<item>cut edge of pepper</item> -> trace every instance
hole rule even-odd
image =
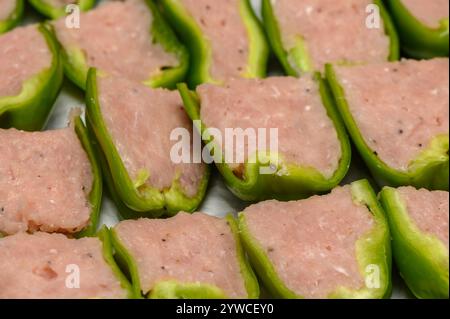
[[[149,35],[156,45],[160,45],[166,53],[176,56],[179,65],[165,69],[162,67],[157,73],[140,82],[148,87],[155,88],[161,87],[164,88],[173,89],[177,82],[184,80],[189,68],[189,54],[185,48],[178,40],[170,26],[158,10],[153,2],[149,0],[144,1],[153,19],[152,24],[149,31]],[[75,45],[69,46],[65,46],[60,43],[65,75],[77,86],[85,92],[88,72],[90,68],[86,60],[86,53],[80,48]],[[53,30],[56,40],[57,38],[56,32]],[[151,72],[157,70],[148,70]]]
[[[281,155],[276,154],[278,159],[277,170],[288,169],[289,175],[278,176],[277,174],[261,175],[259,170],[264,164],[259,162],[258,158],[270,158],[274,154],[264,155],[268,152],[259,152],[255,154],[256,158],[255,163],[251,163],[248,159],[244,166],[245,180],[236,176],[231,168],[225,163],[216,163],[216,166],[235,195],[244,200],[249,200],[273,198],[280,199],[298,199],[306,197],[311,194],[325,192],[336,186],[346,175],[350,166],[351,154],[351,146],[344,126],[335,107],[331,93],[325,80],[323,80],[319,73],[316,73],[314,78],[318,85],[323,105],[327,112],[327,115],[332,121],[340,143],[341,151],[341,155],[338,166],[333,174],[330,178],[326,178],[314,168],[304,167],[283,163]],[[200,98],[194,91],[190,91],[186,84],[179,84],[178,89],[182,98],[186,112],[193,121],[201,121],[200,114]],[[203,122],[197,129],[202,137],[207,129]],[[213,141],[212,137],[204,143],[208,146],[212,146]],[[287,193],[283,191],[286,189],[296,189],[295,193]],[[278,185],[282,182],[283,186],[277,189],[273,189],[273,185]],[[272,183],[275,178],[278,183]]]
[[[24,14],[24,0],[16,0],[16,6],[13,12],[4,20],[0,20],[0,35],[12,29],[19,24]]]
[[[66,10],[65,6],[61,7],[56,7],[48,3],[44,0],[30,0],[28,1],[35,10],[42,15],[51,19],[56,19],[62,17],[66,15]],[[81,12],[87,11],[94,7],[96,0],[78,0],[76,4]]]
[[[132,294],[135,298],[162,299],[184,298],[203,299],[223,299],[227,298],[226,294],[219,288],[217,286],[203,283],[197,283],[181,282],[174,280],[163,280],[156,283],[155,284],[150,291],[143,292],[141,285],[139,272],[137,264],[134,258],[122,242],[116,230],[113,227],[110,232],[111,243],[115,250],[114,258],[115,258],[118,265],[127,272],[129,277],[131,278]]]
[[[374,192],[367,180],[360,180],[350,184],[352,188],[358,188],[362,194],[364,203],[376,220],[377,224],[375,228],[370,231],[357,240],[355,244],[355,250],[357,253],[357,262],[363,275],[363,269],[366,263],[366,257],[361,255],[365,248],[361,242],[368,238],[372,238],[375,234],[382,237],[377,242],[376,248],[382,247],[382,253],[371,253],[371,259],[373,259],[372,255],[382,262],[383,266],[381,270],[384,285],[381,293],[375,294],[369,292],[364,288],[360,290],[352,290],[340,287],[337,287],[335,291],[329,294],[327,298],[388,298],[391,293],[392,286],[390,274],[391,265],[390,242],[389,231],[383,211],[378,203]],[[277,298],[298,299],[303,299],[304,297],[297,294],[288,288],[278,275],[273,264],[267,254],[257,240],[253,237],[245,220],[245,212],[239,212],[239,224],[240,234],[243,244],[253,266],[262,280],[265,286],[273,296]]]
[[[87,107],[86,112],[86,118],[95,135],[99,145],[102,151],[103,157],[106,161],[109,172],[106,179],[107,182],[112,183],[109,187],[110,192],[117,203],[123,208],[123,204],[127,206],[129,210],[122,209],[124,217],[136,211],[135,217],[145,216],[150,217],[158,217],[164,214],[172,215],[176,212],[183,210],[190,212],[194,211],[198,207],[202,201],[206,192],[210,174],[209,167],[205,166],[205,171],[195,196],[189,197],[179,190],[178,180],[174,180],[171,187],[168,190],[160,191],[146,184],[145,193],[135,187],[113,142],[102,116],[98,99],[97,82],[97,69],[91,68],[88,75],[86,102]]]
[[[91,206],[91,210],[89,224],[83,230],[76,234],[76,238],[94,236],[97,231],[98,223],[100,217],[103,189],[102,173],[100,168],[98,159],[93,146],[94,141],[79,116],[74,119],[74,129],[87,156],[90,162],[93,179],[91,190],[88,196],[89,202]]]
[[[430,27],[418,20],[407,8],[400,0],[392,0],[386,1],[386,5],[399,34],[399,40],[403,50],[408,56],[421,59],[427,59],[435,57],[448,57],[449,53],[449,18],[445,18],[439,21],[440,24],[438,28]]]
[[[400,171],[389,166],[385,163],[370,149],[361,133],[357,124],[354,119],[345,96],[345,91],[341,85],[335,72],[333,64],[326,64],[326,78],[332,90],[337,107],[345,125],[355,145],[378,184],[382,186],[388,184],[392,186],[411,185],[418,187],[423,187],[427,186],[433,189],[437,189],[448,190],[448,178],[449,160],[448,153],[445,157],[439,156],[430,161],[428,165],[423,164],[413,171]],[[422,153],[417,158],[412,160],[411,163],[422,158]],[[447,178],[447,183],[440,181]]]
[[[111,234],[109,229],[104,225],[97,233],[96,238],[97,236],[102,243],[102,252],[104,260],[108,264],[112,271],[114,275],[119,281],[120,285],[127,293],[127,298],[132,299],[139,298],[139,295],[136,295],[131,284],[121,270],[119,266],[114,259],[114,247],[112,243]]]
[[[296,77],[300,76],[302,72],[310,72],[307,66],[311,66],[311,58],[307,53],[304,42],[300,40],[299,44],[290,50],[286,50],[283,43],[279,26],[272,5],[271,0],[262,0],[262,14],[268,39],[275,54],[287,75]],[[398,35],[394,25],[389,14],[381,0],[373,0],[373,3],[377,5],[380,10],[380,14],[384,24],[384,34],[388,37],[390,42],[389,47],[389,54],[385,61],[395,61],[399,59],[400,55],[400,48]],[[299,58],[298,67],[291,62],[292,58],[289,52],[294,52],[295,56]]]
[[[448,260],[449,255],[448,250],[442,242],[434,235],[424,233],[417,227],[408,215],[407,206],[398,193],[397,189],[390,187],[384,187],[379,194],[380,201],[383,206],[386,213],[390,228],[392,237],[392,241],[393,255],[397,265],[407,285],[413,294],[419,298],[448,298],[449,281],[448,272],[449,265]],[[421,278],[419,281],[417,277]]]
[[[60,58],[60,53],[58,44],[47,23],[42,24],[37,24],[36,27],[45,40],[52,57],[50,66],[44,69],[36,75],[25,81],[19,94],[14,96],[8,96],[0,98],[0,117],[4,117],[1,121],[5,123],[7,127],[13,127],[24,130],[31,131],[40,130],[45,126],[52,111],[54,103],[61,88],[63,80],[62,64]]]

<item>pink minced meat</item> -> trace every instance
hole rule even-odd
[[[405,205],[409,216],[417,227],[424,233],[433,235],[440,239],[447,248],[449,248],[449,193],[445,191],[431,191],[424,189],[418,190],[412,187],[399,187],[397,191]]]
[[[72,127],[65,129],[41,132],[24,132],[13,129],[5,130],[0,130],[0,233],[12,234],[25,231],[39,231],[73,233],[82,230],[89,222],[91,209],[88,199],[93,180],[90,163],[86,154]]]
[[[107,77],[98,79],[99,95],[102,114],[109,132],[127,170],[133,181],[137,179],[140,171],[145,170],[151,175],[145,183],[162,191],[170,188],[174,180],[180,175],[180,183],[187,196],[193,197],[197,194],[200,183],[205,172],[205,165],[198,163],[184,163],[176,164],[171,158],[171,150],[177,141],[171,141],[170,137],[173,130],[183,128],[192,136],[192,124],[184,110],[181,98],[177,92],[164,89],[150,89],[143,85],[122,78]]]
[[[11,15],[14,11],[16,7],[16,0],[3,0],[1,1],[0,2],[0,21],[5,20],[11,16]]]
[[[256,136],[259,128],[266,128],[266,138],[262,142],[267,147],[256,147],[259,141],[249,144],[247,139],[242,147],[236,146],[232,149],[225,147],[225,153],[234,154],[235,161],[230,167],[237,168],[238,159],[246,159],[257,150],[261,151],[270,149],[270,128],[278,128],[278,151],[283,156],[285,164],[292,164],[316,168],[326,177],[331,177],[337,168],[341,155],[340,143],[332,121],[327,115],[326,110],[322,103],[318,85],[311,77],[306,76],[301,79],[290,77],[271,77],[263,80],[257,79],[231,79],[223,86],[204,84],[197,88],[201,101],[201,117],[207,128],[218,128],[222,135],[222,141],[215,139],[221,145],[226,144],[226,128],[254,129]]]
[[[438,28],[441,20],[449,17],[449,0],[401,0],[402,4],[408,9],[413,16],[426,25],[433,28]]]
[[[20,27],[0,36],[0,68],[0,98],[7,96],[16,96],[21,92],[23,83],[27,80],[38,74],[51,66],[52,59],[52,55],[47,45],[45,38],[38,30],[36,24],[24,27]]]
[[[389,39],[384,33],[383,24],[380,20],[380,28],[366,28],[366,20],[368,16],[366,12],[366,7],[374,2],[369,0],[275,0],[273,4],[275,15],[279,25],[284,47],[289,50],[296,46],[296,37],[303,37],[309,54],[312,59],[314,69],[322,70],[325,63],[338,62],[376,62],[387,61],[389,54]]]
[[[352,200],[351,188],[347,185],[333,190],[330,194],[322,196],[315,196],[305,200],[288,202],[268,201],[252,205],[244,210],[245,218],[249,231],[266,253],[281,280],[289,289],[297,294],[306,298],[324,298],[340,287],[356,290],[364,288],[364,280],[358,265],[356,251],[356,242],[373,228],[374,221],[370,212],[365,206],[357,204]]]
[[[120,282],[104,259],[102,253],[102,242],[97,238],[69,239],[60,234],[35,233],[33,235],[22,233],[0,239],[0,290],[0,299],[31,298],[35,299],[98,298],[125,298],[128,293],[120,286]],[[79,288],[70,288],[76,285],[75,275],[79,273]]]
[[[159,282],[175,280],[181,283],[200,283],[213,285],[219,288],[230,298],[246,298],[247,294],[239,265],[235,238],[226,220],[200,213],[189,214],[185,213],[180,213],[173,217],[165,220],[147,219],[142,219],[135,221],[122,221],[114,228],[121,242],[137,263],[141,286],[144,293],[148,293]]]
[[[412,60],[405,60],[394,63],[383,63],[363,66],[345,67],[335,67],[338,80],[343,87],[350,110],[366,143],[378,155],[381,160],[394,169],[406,171],[412,160],[416,159],[437,135],[449,133],[449,61],[448,58],[418,61]]]
[[[127,77],[132,80],[140,82],[147,80],[161,72],[162,68],[177,65],[176,57],[165,52],[159,44],[153,43],[151,32],[152,17],[151,12],[143,0],[130,0],[122,2],[108,2],[91,11],[81,14],[80,29],[65,28],[65,17],[55,23],[57,37],[67,51],[73,48],[82,49],[86,56],[87,64],[98,68],[111,74]]]
[[[199,26],[212,48],[212,63],[210,71],[214,79],[223,80],[232,77],[241,77],[246,71],[249,51],[248,44],[249,41],[246,30],[240,11],[240,4],[241,0],[223,0],[219,1],[201,0],[181,0],[181,2],[194,19]]]

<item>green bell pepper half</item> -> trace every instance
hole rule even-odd
[[[449,298],[449,253],[447,247],[436,236],[422,232],[412,220],[409,216],[406,204],[395,188],[388,187],[384,187],[379,195],[388,217],[392,238],[392,244],[394,259],[401,275],[409,288],[417,298]]]
[[[23,16],[24,12],[24,0],[15,0],[16,4],[16,6],[13,12],[4,20],[0,20],[0,34],[4,33],[10,30],[16,26],[19,23]]]
[[[75,131],[90,162],[93,179],[93,183],[88,197],[91,208],[90,220],[88,226],[84,228],[81,232],[77,233],[76,237],[92,236],[96,235],[101,207],[103,188],[102,174],[99,160],[94,147],[95,142],[93,137],[89,132],[79,116],[74,119],[74,125]]]
[[[300,37],[296,46],[296,47],[290,50],[284,48],[279,25],[272,5],[271,0],[262,0],[262,14],[267,35],[272,48],[286,74],[293,76],[299,76],[301,73],[314,71],[312,68],[311,59],[304,42]],[[386,60],[393,61],[398,60],[400,55],[398,36],[393,23],[386,9],[381,0],[375,0],[372,2],[380,7],[380,15],[384,23],[384,29],[385,33],[390,39],[390,53]]]
[[[422,153],[410,163],[408,170],[398,170],[391,167],[382,161],[366,143],[352,115],[347,101],[345,92],[343,88],[340,84],[333,67],[330,63],[326,68],[326,76],[334,94],[337,105],[349,133],[360,154],[374,177],[380,185],[400,186],[403,185],[412,185],[419,188],[422,187],[436,189],[448,190],[449,186],[449,135],[447,134],[436,136]]]
[[[92,172],[93,180],[90,193],[88,195],[88,201],[91,207],[89,223],[84,229],[74,235],[75,238],[90,237],[96,236],[101,207],[103,187],[103,183],[99,157],[94,147],[95,142],[79,116],[76,116],[73,120],[74,129],[81,144],[89,160]],[[0,238],[2,238],[2,234],[0,234]]]
[[[426,25],[413,15],[402,2],[401,0],[385,0],[387,6],[389,10],[398,31],[402,48],[405,54],[411,57],[420,59],[427,58],[431,58],[441,56],[449,56],[449,19],[448,17],[439,21],[439,27],[435,28]]]
[[[351,147],[345,128],[335,108],[334,101],[328,86],[317,72],[315,78],[319,85],[322,101],[329,117],[333,123],[341,145],[341,158],[337,169],[331,178],[326,178],[316,169],[312,167],[303,167],[288,163],[283,163],[282,154],[278,154],[279,159],[273,174],[260,174],[260,168],[268,165],[260,162],[261,157],[267,161],[277,154],[264,154],[267,152],[259,152],[254,161],[247,160],[244,166],[243,178],[236,176],[230,166],[222,162],[216,162],[217,167],[231,191],[242,200],[253,201],[274,198],[284,200],[289,200],[303,198],[318,193],[325,192],[335,187],[345,176],[349,168],[351,159]],[[193,121],[199,124],[201,103],[199,96],[194,92],[189,90],[186,84],[179,84],[178,88],[183,100],[186,112]],[[212,151],[219,148],[214,146],[213,137],[204,141],[206,145]],[[198,130],[201,136],[205,137],[204,133],[207,131],[207,127],[202,123]],[[280,175],[275,174],[281,170],[288,173]]]
[[[375,222],[373,228],[356,241],[355,248],[360,272],[362,277],[366,278],[368,267],[372,265],[378,266],[379,272],[379,287],[371,288],[365,287],[358,290],[353,290],[343,287],[337,287],[333,293],[329,294],[328,298],[347,299],[356,298],[361,299],[384,298],[389,298],[392,290],[391,275],[391,256],[390,237],[388,224],[383,211],[377,200],[376,195],[371,186],[367,180],[359,180],[351,184],[351,189],[353,200],[357,205],[364,205],[371,213]],[[239,215],[239,226],[241,238],[244,248],[255,270],[265,287],[272,296],[276,298],[295,299],[301,299],[305,297],[298,295],[293,291],[282,281],[265,250],[252,235],[247,224],[245,213],[241,212]]]
[[[109,133],[102,115],[98,97],[97,82],[98,74],[96,69],[92,68],[88,74],[86,97],[87,110],[86,113],[90,128],[94,131],[96,138],[108,165],[110,177],[106,179],[114,184],[108,188],[113,190],[112,194],[117,194],[122,202],[132,211],[136,211],[135,217],[147,216],[148,217],[157,217],[163,215],[173,215],[180,211],[193,212],[200,204],[205,194],[210,174],[209,168],[206,168],[205,174],[200,184],[197,195],[192,198],[187,197],[182,190],[177,176],[169,190],[160,191],[146,184],[145,181],[140,179],[133,181],[129,175]]]
[[[183,6],[182,1],[176,0],[157,0],[163,9],[164,14],[190,50],[191,64],[188,76],[188,82],[191,88],[193,88],[202,83],[220,83],[219,79],[214,79],[210,72],[212,60],[212,50],[211,45],[208,40],[203,34],[201,28]],[[269,55],[269,47],[262,27],[252,8],[249,0],[240,0],[239,7],[239,13],[245,25],[249,42],[249,49],[248,64],[244,76],[250,78],[263,78],[266,74],[267,63]]]
[[[103,257],[105,261],[112,270],[116,278],[119,280],[121,287],[127,291],[127,298],[132,299],[138,299],[142,296],[139,294],[135,295],[133,288],[131,284],[126,277],[122,272],[119,267],[114,258],[114,248],[112,242],[111,235],[109,229],[104,225],[97,234],[97,237],[101,240],[102,244],[102,249]]]
[[[112,243],[116,253],[115,257],[119,264],[123,266],[127,271],[132,283],[134,295],[141,294],[150,299],[226,299],[227,295],[219,288],[213,285],[202,283],[179,282],[174,280],[164,280],[156,284],[151,291],[142,291],[140,282],[140,278],[137,264],[133,257],[122,243],[118,234],[114,229],[110,229]],[[244,251],[242,247],[237,223],[233,216],[230,214],[225,217],[230,227],[235,239],[239,266],[247,293],[249,299],[255,299],[259,297],[259,285],[255,275],[247,259]]]
[[[41,130],[46,124],[53,106],[61,87],[63,79],[63,71],[59,53],[60,55],[59,47],[48,25],[42,24],[36,27],[45,39],[52,56],[52,61],[50,67],[40,72],[24,82],[20,93],[15,96],[0,97],[0,127],[5,128],[14,127],[21,130],[32,131]]]
[[[66,11],[66,7],[65,5],[61,7],[56,7],[51,4],[45,0],[29,0],[29,2],[38,12],[47,17],[51,19],[56,19],[64,16],[68,14]],[[94,7],[96,0],[77,0],[74,4],[78,5],[81,12],[87,11]]]
[[[180,63],[177,66],[163,69],[157,74],[144,81],[143,84],[153,88],[158,87],[175,88],[176,83],[183,81],[189,68],[189,55],[186,49],[178,40],[175,34],[165,20],[152,0],[144,0],[151,12],[153,18],[151,28],[149,32],[153,43],[159,44],[167,53],[175,55]],[[86,60],[85,54],[80,48],[74,47],[63,47],[62,54],[65,75],[80,88],[86,90],[86,84],[87,74],[90,67]]]

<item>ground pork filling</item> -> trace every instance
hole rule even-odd
[[[234,236],[226,220],[199,213],[190,214],[180,213],[174,217],[166,220],[142,219],[135,221],[123,221],[114,228],[121,242],[137,263],[141,286],[144,293],[150,292],[156,283],[173,280],[183,283],[197,283],[213,285],[219,288],[230,298],[247,298],[244,281],[240,269]]]
[[[366,143],[381,160],[394,169],[406,171],[412,161],[418,157],[430,144],[434,137],[443,134],[449,135],[449,62],[448,58],[423,61],[406,60],[394,63],[384,63],[362,66],[335,68],[338,80],[345,92],[345,96],[354,119]]]
[[[93,182],[93,178],[89,160],[73,128],[69,127],[65,129],[33,133],[20,131],[14,129],[0,130],[0,233],[9,234],[27,231],[33,232],[37,231],[73,233],[81,230],[89,224],[91,207],[88,198]]]
[[[0,22],[9,18],[14,11],[16,7],[16,0],[3,0],[1,1],[0,2]]]
[[[324,298],[340,287],[356,290],[364,288],[364,280],[361,274],[357,260],[355,244],[358,240],[373,228],[374,222],[372,215],[366,207],[353,203],[351,189],[349,185],[334,189],[330,194],[322,196],[315,196],[305,200],[288,202],[268,201],[252,205],[244,210],[245,219],[249,232],[266,253],[280,279],[289,289],[297,294],[306,298]]]
[[[415,224],[422,232],[433,235],[440,239],[447,248],[449,248],[449,193],[445,191],[431,191],[424,189],[418,190],[412,187],[400,187],[397,190],[406,207],[409,216]]]
[[[341,155],[341,146],[333,122],[328,116],[325,108],[322,103],[318,85],[311,77],[306,76],[301,79],[297,79],[290,77],[273,77],[262,80],[252,79],[234,79],[227,81],[224,86],[205,84],[198,87],[197,91],[201,100],[201,116],[202,120],[208,128],[216,128],[220,130],[222,137],[214,140],[224,149],[224,161],[227,157],[234,160],[229,164],[236,172],[242,165],[243,161],[252,156],[256,150],[260,151],[269,150],[276,153],[276,146],[270,141],[278,140],[278,151],[286,164],[290,164],[315,168],[327,178],[331,177],[337,169]],[[245,130],[249,129],[253,131],[255,138],[244,139],[242,143],[238,143],[236,138],[234,145],[227,143],[227,128]],[[271,128],[278,130],[278,136],[269,134]],[[266,129],[266,134],[257,135],[262,129]],[[285,173],[282,168],[277,174],[284,175]]]
[[[168,53],[158,44],[153,42],[151,32],[152,17],[151,12],[143,0],[130,0],[122,2],[108,2],[91,11],[81,14],[80,29],[65,27],[65,17],[55,23],[57,37],[67,51],[75,47],[82,50],[86,57],[88,65],[96,67],[111,74],[123,76],[135,81],[140,82],[147,80],[161,72],[163,68],[175,66],[178,64],[176,57]]]
[[[149,173],[149,178],[145,179],[146,184],[162,191],[170,188],[174,180],[178,178],[183,191],[188,197],[193,197],[197,194],[202,179],[205,173],[205,165],[192,163],[176,163],[177,158],[171,158],[171,151],[177,141],[171,140],[172,131],[183,129],[192,137],[192,124],[184,110],[180,96],[177,92],[164,89],[150,89],[143,85],[120,78],[107,77],[98,79],[100,104],[104,120],[114,143],[128,172],[133,180],[137,180],[141,172],[145,171]]]
[[[275,15],[279,26],[284,46],[288,51],[297,46],[299,38],[304,40],[306,48],[311,58],[314,69],[322,70],[325,63],[336,62],[376,62],[387,61],[389,54],[389,38],[385,35],[382,22],[378,28],[368,28],[365,23],[368,18],[366,11],[367,6],[373,4],[372,0],[278,0],[272,1]]]
[[[449,17],[449,0],[434,0],[430,1],[418,0],[401,0],[402,4],[408,9],[413,16],[426,25],[430,27],[435,28],[439,27],[441,20]]]
[[[212,63],[210,71],[214,79],[224,80],[233,77],[241,77],[246,71],[249,53],[247,33],[244,22],[240,13],[240,4],[241,0],[223,0],[219,1],[199,0],[182,0],[181,2],[197,23],[212,47]]]
[[[30,298],[34,299],[99,298],[126,298],[126,292],[120,285],[119,281],[103,258],[101,241],[97,238],[69,239],[60,234],[37,233],[32,235],[22,233],[0,239],[0,288],[0,299]]]
[[[20,27],[0,36],[0,54],[2,58],[0,60],[0,98],[8,96],[15,96],[19,94],[25,81],[42,72],[46,69],[50,68],[52,60],[52,54],[49,49],[46,41],[44,37],[38,30],[36,24],[24,27]]]

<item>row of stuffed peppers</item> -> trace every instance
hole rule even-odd
[[[374,150],[360,141],[361,137],[349,111],[344,92],[333,74],[332,67],[327,67],[327,79],[330,85],[317,74],[315,80],[318,87],[318,94],[329,118],[332,122],[340,143],[341,153],[339,164],[331,176],[325,177],[319,171],[300,165],[287,165],[287,173],[260,175],[260,163],[248,163],[238,175],[226,164],[218,163],[218,168],[224,177],[228,185],[236,195],[245,200],[258,200],[269,198],[294,199],[330,190],[345,177],[350,163],[350,147],[343,123],[345,123],[352,138],[373,174],[383,183],[394,185],[408,184],[433,188],[448,189],[448,154],[448,133],[443,135],[431,146],[431,153],[425,150],[412,171],[400,172],[390,167],[374,154]],[[42,95],[49,99],[54,99],[59,88],[61,80],[61,63],[65,66],[66,74],[82,87],[87,87],[88,120],[99,141],[108,165],[108,171],[117,196],[124,205],[134,211],[159,215],[165,204],[158,191],[150,190],[142,191],[142,183],[136,182],[125,169],[114,143],[108,142],[108,132],[102,123],[104,114],[101,114],[96,77],[96,71],[88,78],[88,64],[86,59],[77,55],[78,50],[62,49],[63,63],[59,60],[58,47],[49,26],[39,26],[39,31],[44,35],[53,55],[52,68],[39,75],[37,80],[33,78],[18,98],[4,98],[3,102],[5,111],[2,117],[7,126],[13,126],[30,130],[42,127],[51,109],[39,107],[39,116],[24,116],[24,110],[33,104],[37,109],[37,100],[42,101]],[[161,82],[173,86],[183,78],[188,62],[186,53],[152,2],[146,2],[154,17],[152,25],[153,38],[164,47],[171,48],[181,55],[180,66],[163,71],[156,79],[143,82],[152,86],[161,86]],[[250,50],[249,57],[255,57],[249,61],[249,69],[257,70],[249,77],[258,77],[264,75],[261,71],[265,68],[266,50],[260,50],[263,37],[261,29],[246,0],[240,12],[244,20],[248,17],[253,23],[245,24],[253,26],[247,30],[254,35],[256,47]],[[192,212],[200,203],[206,188],[208,173],[205,173],[198,194],[192,202],[178,192],[170,196],[173,201],[168,210],[174,212],[185,209]],[[186,86],[178,85],[187,113],[192,120],[203,120],[200,115],[201,101],[198,95],[188,90]],[[396,56],[395,36],[386,21],[386,33],[391,35],[391,58]],[[206,127],[203,122],[198,129],[202,136]],[[168,7],[164,6],[166,11],[177,11]],[[341,115],[336,114],[336,103]],[[205,70],[210,68],[209,64],[201,68]],[[259,51],[260,55],[250,54]],[[209,76],[196,82],[204,81]],[[44,104],[51,105],[51,101]]]
[[[173,88],[186,77],[191,87],[207,82],[217,83],[224,80],[213,74],[215,55],[224,55],[217,58],[226,58],[228,52],[216,52],[215,47],[217,40],[208,39],[208,29],[199,22],[204,16],[191,15],[190,7],[181,1],[145,1],[153,17],[150,31],[152,42],[160,44],[167,53],[175,56],[178,63],[160,70],[157,74],[141,81],[152,87],[168,87]],[[39,79],[39,85],[24,85],[24,89],[17,96],[0,97],[0,107],[3,126],[13,126],[24,129],[31,130],[42,128],[56,96],[61,84],[55,77],[58,73],[59,64],[63,65],[67,77],[84,90],[88,69],[92,64],[83,52],[85,48],[75,42],[70,45],[63,44],[61,52],[62,63],[58,61],[55,41],[47,34],[45,39],[49,42],[54,60],[51,67],[41,71],[48,74]],[[265,76],[270,43],[273,50],[288,75],[297,75],[312,68],[306,67],[311,59],[303,40],[296,46],[289,48],[285,46],[275,11],[270,1],[262,1],[263,25],[258,21],[248,0],[238,1],[239,22],[245,35],[234,35],[237,39],[246,42],[241,71],[228,76],[261,77]],[[449,54],[442,51],[448,46],[448,18],[443,20],[438,30],[428,30],[409,15],[400,1],[388,1],[392,16],[399,19],[394,19],[400,33],[408,34],[406,51],[423,52],[415,56],[421,57],[444,56]],[[379,6],[385,32],[389,39],[389,53],[386,59],[395,60],[399,57],[398,37],[393,23],[381,1],[374,1]],[[16,24],[23,11],[23,1],[17,1],[16,8],[9,18],[0,24],[0,30],[9,28]],[[62,13],[50,13],[60,10],[43,1],[32,1],[32,4],[49,17],[59,17]],[[90,0],[77,3],[83,11],[91,9],[95,2]],[[170,22],[189,50],[189,55],[169,27]],[[41,107],[36,111],[36,99],[44,99],[46,107]],[[422,49],[417,41],[429,41],[431,48]],[[434,47],[440,53],[433,54]],[[402,22],[411,28],[402,27]],[[33,119],[26,113],[33,113]],[[162,8],[163,16],[157,7]]]
[[[392,254],[402,277],[415,296],[422,298],[448,298],[448,250],[445,243],[445,231],[422,220],[420,215],[429,214],[438,219],[445,214],[432,210],[441,205],[448,205],[448,193],[413,189],[409,187],[394,188],[386,187],[377,196],[367,180],[359,180],[343,187],[337,187],[329,194],[291,202],[266,201],[247,207],[236,217],[230,214],[222,219],[202,213],[182,213],[167,219],[144,219],[122,221],[110,229],[104,227],[93,237],[75,240],[64,236],[41,233],[29,234],[21,233],[3,238],[0,256],[9,256],[8,262],[19,262],[16,268],[4,267],[9,284],[0,291],[0,296],[43,298],[55,297],[102,298],[260,298],[260,284],[271,297],[292,299],[305,298],[323,299],[328,298],[389,298],[392,289],[391,274]],[[67,260],[77,263],[84,277],[91,279],[81,281],[77,290],[48,280],[43,282],[35,274],[27,283],[27,289],[23,290],[18,274],[26,275],[30,271],[28,265],[38,265],[43,258],[48,261],[46,270],[65,279],[64,268],[57,266]],[[34,246],[39,254],[21,254],[22,249]],[[292,219],[291,226],[286,226],[286,219]],[[39,268],[35,267],[33,271],[40,275]],[[0,276],[0,282],[4,282],[5,276]]]

